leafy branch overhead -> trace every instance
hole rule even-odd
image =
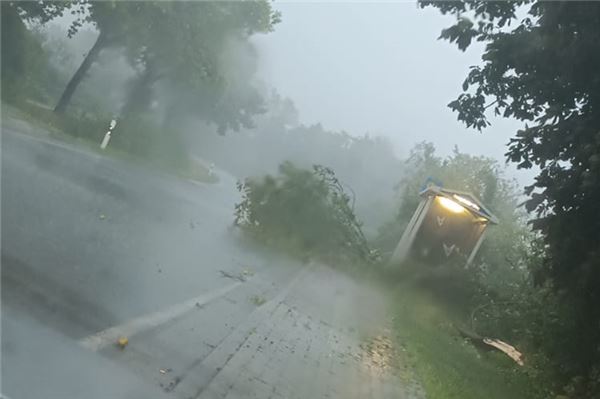
[[[547,234],[550,241],[556,244],[554,271],[565,277],[580,264],[591,262],[597,264],[597,255],[583,248],[600,248],[596,233],[565,240],[563,235],[566,228],[574,232],[593,232],[600,228],[596,217],[600,211],[600,32],[600,5],[596,3],[535,2],[531,1],[507,2],[425,2],[420,6],[433,5],[445,13],[453,13],[459,17],[456,24],[442,32],[441,38],[454,42],[463,50],[474,40],[486,43],[481,65],[472,67],[463,85],[463,93],[449,105],[466,125],[481,130],[490,124],[487,109],[493,109],[494,114],[517,119],[527,123],[510,141],[507,157],[521,168],[537,166],[540,170],[534,184],[526,188],[526,194],[532,195],[526,206],[540,217],[533,225]],[[525,17],[517,18],[518,7],[527,12]],[[465,22],[468,14],[475,22]]]
[[[440,38],[454,43],[463,51],[474,41],[485,43],[485,48],[480,65],[472,66],[462,86],[463,91],[449,106],[467,126],[481,130],[490,125],[490,114],[522,121],[524,125],[509,142],[506,157],[520,168],[538,167],[539,171],[534,183],[524,191],[530,197],[525,207],[538,217],[532,221],[533,227],[544,235],[548,251],[544,265],[538,269],[537,282],[548,280],[562,290],[574,307],[574,319],[578,320],[578,345],[568,355],[578,363],[577,370],[583,374],[600,364],[600,353],[588,349],[597,347],[600,340],[600,309],[597,305],[600,300],[600,141],[600,15],[600,2],[550,2],[526,0],[506,2],[477,1],[458,2],[420,1],[421,7],[432,6],[438,8],[442,13],[456,15],[457,23],[442,31]]]
[[[267,240],[285,241],[303,251],[334,259],[346,258],[369,262],[375,262],[378,258],[377,253],[370,249],[359,222],[354,213],[350,196],[346,193],[342,184],[331,169],[320,165],[315,165],[312,170],[299,169],[289,162],[285,162],[280,165],[278,176],[266,176],[260,180],[250,179],[238,183],[238,189],[242,194],[242,201],[235,206],[235,223],[250,233]]]

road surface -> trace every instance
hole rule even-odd
[[[394,350],[386,324],[386,301],[377,290],[320,264],[305,264],[261,250],[244,241],[231,226],[233,206],[238,197],[231,177],[223,176],[217,185],[201,184],[179,179],[52,140],[44,134],[22,134],[27,125],[19,121],[3,121],[1,201],[2,211],[2,394],[12,398],[254,398],[418,398],[424,395],[401,362],[392,362]],[[124,349],[115,345],[120,336],[130,340]]]

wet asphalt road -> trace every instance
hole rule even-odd
[[[234,188],[228,185],[200,185],[146,171],[142,168],[42,140],[4,131],[2,141],[2,242],[3,282],[10,282],[3,299],[10,301],[14,286],[24,282],[39,294],[52,312],[53,300],[62,305],[74,306],[72,317],[84,312],[86,318],[65,329],[66,334],[74,338],[195,296],[199,293],[225,285],[220,269],[234,273],[256,264],[257,256],[236,243],[236,232],[231,229],[233,203],[237,200]],[[54,327],[60,330],[68,320],[58,320]]]
[[[1,198],[2,268],[2,393],[12,398],[27,398],[278,397],[351,397],[323,373],[345,374],[347,366],[332,364],[331,355],[343,360],[345,356],[358,364],[351,372],[368,379],[368,385],[376,388],[355,397],[419,397],[419,387],[406,383],[391,383],[379,367],[368,364],[361,342],[367,337],[382,337],[384,301],[357,288],[352,281],[320,266],[307,266],[278,255],[267,254],[243,242],[231,226],[233,205],[238,198],[232,177],[220,173],[221,182],[215,185],[194,183],[106,157],[40,136],[23,135],[18,127],[3,125]],[[114,338],[126,334],[130,341],[124,351],[115,346]],[[311,367],[323,384],[306,385],[315,375],[298,372]],[[367,321],[357,313],[359,305],[375,318]],[[284,373],[271,365],[279,363],[293,365]],[[297,346],[303,344],[303,359],[296,358]],[[290,376],[303,374],[307,380],[290,381]],[[363,382],[351,391],[358,394],[366,386]],[[302,287],[321,287],[308,295]],[[344,339],[344,348],[332,349]]]

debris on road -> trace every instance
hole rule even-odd
[[[127,337],[119,337],[117,341],[117,346],[118,344],[119,348],[123,350],[128,345],[129,341]]]
[[[250,300],[254,305],[259,306],[263,305],[267,301],[264,297],[257,295],[255,295],[251,297]]]
[[[246,282],[248,274],[245,274],[244,272],[237,274],[233,274],[223,270],[220,270],[220,271],[222,277],[231,279],[236,280],[242,282]]]
[[[165,392],[171,392],[181,381],[181,377],[175,377],[172,381],[171,380],[167,386],[163,388]]]
[[[361,360],[366,362],[373,366],[378,372],[385,372],[391,368],[393,364],[393,359],[395,356],[391,340],[388,335],[382,334],[383,335],[378,335],[372,338],[365,343],[361,343],[359,346],[362,351]]]

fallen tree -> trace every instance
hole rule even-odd
[[[247,233],[266,242],[275,243],[304,254],[311,254],[323,259],[334,260],[338,263],[354,262],[370,264],[377,262],[379,258],[378,253],[371,249],[362,231],[362,224],[354,214],[353,199],[344,191],[344,186],[337,178],[331,169],[318,165],[313,166],[312,170],[297,168],[290,162],[284,162],[275,176],[268,175],[259,179],[250,178],[238,183],[238,189],[242,195],[242,201],[235,206],[235,224]]]

